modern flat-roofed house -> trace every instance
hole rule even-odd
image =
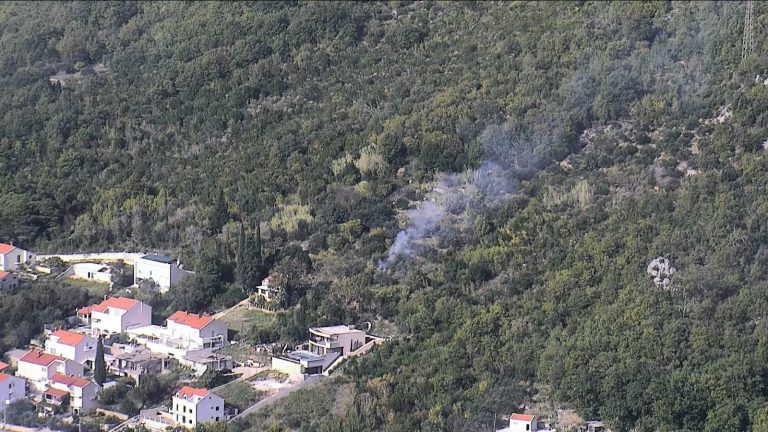
[[[34,254],[10,244],[0,243],[0,271],[4,271],[9,272],[17,270],[19,266],[24,265],[29,266],[33,266],[35,262],[35,258]]]
[[[113,297],[105,300],[99,304],[91,306],[78,310],[78,316],[83,317],[89,317],[92,335],[101,335],[116,334],[124,332],[130,327],[134,327],[151,325],[151,319],[152,307],[140,301],[133,299],[121,297]]]
[[[183,311],[177,311],[167,319],[167,328],[170,334],[171,338],[186,341],[189,347],[195,349],[223,347],[228,340],[228,327],[223,321],[217,320],[209,316],[204,316]]]
[[[310,335],[309,347],[311,352],[321,355],[327,354],[331,352],[337,352],[342,356],[346,355],[356,350],[364,345],[366,335],[364,331],[344,325],[337,325],[328,327],[312,327],[309,329]]]
[[[65,330],[56,330],[50,334],[48,338],[45,342],[45,352],[63,357],[88,366],[89,368],[95,359],[96,345],[96,340],[86,335]]]
[[[137,385],[141,385],[143,377],[147,375],[155,375],[160,373],[178,361],[162,353],[154,353],[144,346],[117,344],[113,344],[111,348],[112,356],[112,360],[109,364],[109,370],[118,375],[131,377],[136,381]]]
[[[0,291],[9,291],[17,288],[19,283],[18,278],[16,274],[5,271],[0,271]]]
[[[58,373],[65,375],[82,375],[84,371],[82,365],[72,360],[67,359],[63,357],[35,350],[31,350],[19,359],[17,367],[16,376],[27,379],[31,388],[41,392],[47,388],[51,377]]]
[[[165,293],[194,272],[183,270],[178,260],[167,256],[155,255],[145,255],[135,261],[134,268],[134,283],[138,284],[145,280],[152,280],[158,285],[160,292]]]
[[[173,396],[170,412],[174,421],[178,424],[191,429],[200,423],[212,422],[216,422],[224,420],[224,399],[206,389],[200,389],[184,386]]]
[[[26,395],[26,383],[24,379],[11,375],[0,373],[0,403],[4,404],[6,400],[12,402],[16,400],[23,399]],[[0,411],[1,411],[5,408],[3,407]]]
[[[99,385],[80,376],[72,376],[61,374],[54,374],[50,380],[50,388],[55,389],[69,393],[70,397],[70,407],[74,414],[84,414],[89,413],[97,408],[96,396],[101,389]]]
[[[69,277],[75,279],[80,279],[109,284],[112,280],[112,275],[109,266],[96,263],[74,263],[58,277]]]
[[[537,423],[535,416],[531,415],[515,413],[510,416],[509,432],[535,432],[538,430]]]

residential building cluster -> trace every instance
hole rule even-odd
[[[229,344],[227,324],[212,317],[179,311],[168,317],[164,326],[152,325],[152,307],[138,300],[122,297],[109,297],[99,303],[78,309],[76,314],[79,325],[73,328],[46,330],[46,339],[43,345],[9,356],[16,370],[15,375],[2,372],[10,366],[0,362],[0,401],[12,401],[27,398],[41,405],[44,411],[67,412],[78,415],[91,413],[98,407],[97,396],[103,388],[92,379],[97,355],[98,338],[102,338],[105,362],[111,375],[132,377],[138,384],[148,375],[160,373],[175,364],[187,365],[200,375],[207,370],[219,370],[233,368],[232,358],[215,352]],[[199,423],[224,419],[224,400],[207,390],[184,387],[174,397],[174,406],[164,420],[172,422],[165,425],[193,428]],[[129,343],[111,343],[112,335],[120,335]]]

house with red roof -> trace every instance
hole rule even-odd
[[[510,416],[509,432],[536,432],[538,429],[538,423],[535,416],[526,414],[515,413]]]
[[[56,373],[50,379],[50,386],[49,390],[56,390],[66,392],[70,395],[70,408],[74,414],[84,414],[92,412],[97,408],[96,397],[101,388],[98,384],[81,376],[72,376]]]
[[[9,291],[13,290],[18,287],[19,283],[18,278],[16,274],[5,271],[0,271],[0,291]]]
[[[179,425],[192,429],[199,423],[217,422],[225,420],[224,411],[224,399],[209,390],[183,386],[173,397],[170,412],[174,421]]]
[[[58,373],[66,375],[82,375],[84,370],[82,365],[72,360],[56,355],[36,350],[31,350],[19,359],[17,367],[16,376],[26,379],[29,383],[31,389],[41,392],[47,389],[51,377]]]
[[[25,265],[28,266],[33,266],[35,263],[35,254],[15,246],[12,244],[0,243],[0,271],[11,272],[17,270],[19,266]]]
[[[151,325],[151,319],[152,307],[138,300],[122,297],[110,297],[98,304],[94,305],[78,310],[78,317],[88,317],[91,328],[92,335],[105,335],[122,333],[130,328]]]
[[[90,368],[95,359],[96,345],[96,339],[87,335],[66,330],[57,330],[50,333],[45,343],[45,352],[63,357],[85,365]]]
[[[3,373],[0,373],[0,402],[3,402],[7,400],[12,401],[23,399],[26,395],[26,384],[23,379],[15,376]]]
[[[167,319],[167,327],[172,338],[185,341],[187,342],[189,347],[198,349],[207,348],[216,348],[225,346],[228,341],[228,327],[224,322],[209,316],[195,314],[182,311],[177,311]]]

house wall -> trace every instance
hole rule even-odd
[[[510,432],[534,432],[537,430],[535,424],[535,420],[532,422],[510,419],[510,429],[509,427]]]
[[[61,356],[81,364],[86,362],[95,360],[96,340],[86,336],[82,342],[76,346],[61,344],[50,338],[45,342],[45,351],[52,354]]]
[[[194,397],[187,400],[174,396],[172,403],[171,411],[174,421],[190,429],[200,423],[220,421],[224,420],[224,400],[218,396],[210,394],[197,403],[193,402],[198,399]]]
[[[181,269],[176,265],[171,265],[171,282],[168,288],[176,286],[189,276],[193,274],[193,272]]]
[[[139,283],[140,280],[151,279],[159,286],[161,292],[166,292],[170,287],[172,283],[171,270],[172,265],[149,260],[141,258],[137,260],[134,267],[134,283]]]
[[[365,334],[361,332],[356,332],[352,333],[342,334],[338,335],[338,342],[330,344],[333,347],[344,347],[343,355],[346,355],[360,347],[365,344]]]
[[[1,381],[0,382],[0,402],[3,402],[7,400],[14,401],[19,399],[23,399],[26,395],[26,383],[24,379],[13,376],[9,376]]]
[[[20,264],[25,264],[27,260],[26,259],[27,252],[24,250],[19,248],[15,248],[2,256],[2,260],[0,260],[0,271],[16,271]]]
[[[92,333],[96,334],[103,333],[123,333],[127,328],[135,326],[146,326],[151,324],[151,306],[141,303],[127,311],[112,308],[108,308],[105,312],[92,311],[91,320]]]
[[[19,284],[18,277],[15,273],[11,273],[1,280],[0,281],[0,290],[10,290],[15,289]]]
[[[271,369],[277,370],[277,371],[285,373],[292,376],[302,375],[302,365],[298,362],[293,362],[280,358],[272,357],[272,364]]]
[[[45,390],[49,379],[54,373],[55,367],[43,366],[23,361],[19,361],[17,367],[16,376],[27,379],[29,382],[31,388],[41,392]]]
[[[61,383],[55,382],[51,382],[50,387],[69,392],[71,397],[70,402],[70,407],[77,410],[81,413],[89,413],[94,411],[98,406],[95,400],[97,394],[100,389],[98,385],[92,382],[84,387],[71,386]]]
[[[106,283],[111,283],[111,274],[109,271],[105,272],[100,272],[96,271],[95,266],[88,264],[73,264],[71,267],[71,272],[68,276],[79,279],[83,279],[96,281]],[[98,266],[103,268],[105,266]]]
[[[227,342],[228,333],[226,324],[223,321],[215,320],[210,323],[201,329],[196,329],[186,325],[181,325],[173,321],[168,320],[167,327],[171,334],[171,338],[189,341],[189,349],[196,349],[203,348],[204,340],[219,336],[222,338],[222,345]]]

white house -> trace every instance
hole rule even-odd
[[[167,319],[167,327],[172,338],[179,340],[186,341],[188,346],[195,349],[223,347],[228,342],[228,327],[223,321],[217,320],[209,316],[203,316],[182,311],[177,311]]]
[[[19,283],[18,278],[16,274],[4,271],[0,271],[0,291],[6,291],[15,289]]]
[[[50,378],[57,373],[68,375],[82,375],[84,371],[82,365],[76,362],[63,357],[35,350],[31,350],[19,359],[17,367],[16,376],[27,379],[31,388],[41,392],[45,390],[48,386]]]
[[[35,258],[34,254],[10,244],[0,243],[0,271],[4,271],[8,272],[17,270],[20,265],[34,266]]]
[[[200,389],[184,386],[173,396],[172,405],[170,411],[174,421],[178,424],[191,429],[195,427],[198,423],[215,422],[224,420],[224,399],[206,389]]]
[[[106,334],[115,334],[125,332],[128,328],[151,325],[152,307],[134,299],[119,297],[112,297],[105,300],[99,304],[78,310],[78,316],[90,318],[91,331],[93,335]]]
[[[136,260],[134,267],[134,283],[138,284],[144,280],[151,280],[155,282],[162,293],[166,292],[172,287],[178,284],[194,272],[183,270],[177,259],[165,256],[155,255],[146,255]]]
[[[346,355],[356,350],[364,345],[366,335],[364,331],[344,325],[338,325],[327,327],[313,327],[309,329],[310,335],[310,351],[320,355],[324,355],[330,352],[337,352],[342,356]]]
[[[26,384],[24,379],[11,375],[0,373],[0,404],[5,404],[5,401],[10,401],[12,402],[19,399],[23,399],[26,395]]]
[[[509,432],[535,432],[538,430],[537,423],[535,416],[531,415],[514,413],[510,417],[510,421]]]
[[[65,330],[58,330],[51,333],[45,343],[45,352],[63,357],[74,361],[81,364],[86,364],[90,367],[95,358],[97,340],[86,335]]]
[[[109,266],[96,263],[74,263],[58,277],[69,277],[75,279],[89,280],[109,284],[112,280],[112,275]]]
[[[268,301],[273,301],[276,295],[276,291],[274,286],[270,285],[271,277],[266,277],[268,278],[263,279],[261,283],[256,289],[256,295],[262,297]]]
[[[59,374],[54,374],[50,380],[50,386],[51,388],[67,392],[70,396],[70,407],[74,414],[83,414],[93,412],[97,407],[96,397],[101,388],[99,385],[82,377]]]

